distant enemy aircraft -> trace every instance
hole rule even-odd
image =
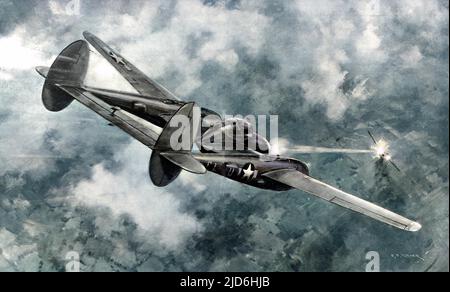
[[[392,156],[389,152],[389,145],[384,139],[378,140],[376,140],[372,133],[369,130],[368,133],[372,140],[374,144],[375,145],[371,148],[373,149],[375,153],[377,158],[382,161],[386,161],[390,163],[397,171],[401,172],[401,170],[396,163],[392,160]]]
[[[86,31],[83,35],[87,41],[83,40],[76,41],[62,51],[50,68],[40,67],[35,68],[45,79],[42,96],[45,107],[50,111],[57,112],[63,110],[75,99],[130,135],[153,150],[150,160],[150,178],[156,186],[163,187],[175,180],[182,170],[197,174],[203,174],[209,171],[233,180],[259,188],[277,191],[285,191],[295,188],[401,229],[414,232],[421,229],[421,225],[383,208],[330,186],[309,176],[309,170],[306,164],[296,159],[270,155],[268,141],[250,129],[250,125],[245,120],[235,119],[232,123],[232,127],[216,113],[205,108],[195,111],[195,104],[181,101],[164,87],[148,77],[132,64],[98,38]],[[200,135],[209,137],[218,133],[230,136],[236,140],[235,133],[239,130],[247,131],[244,136],[246,142],[253,142],[254,147],[239,151],[200,147],[198,151],[193,151],[194,139],[190,139],[186,147],[177,147],[181,144],[186,145],[185,137],[174,142],[173,137],[176,132],[183,134],[188,131],[191,135],[189,127],[175,128],[171,122],[178,116],[184,116],[192,125],[195,119],[211,119],[211,128],[200,127]],[[88,42],[139,92],[135,94],[112,90],[87,87],[84,82],[88,67],[90,51]]]

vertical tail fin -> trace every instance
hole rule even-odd
[[[176,179],[182,169],[191,172],[200,174],[206,172],[205,167],[190,154],[193,146],[195,136],[196,122],[200,120],[195,115],[194,103],[188,103],[181,107],[168,123],[160,135],[158,140],[155,145],[150,162],[149,170],[151,179],[154,184],[161,187],[169,184]],[[181,127],[178,126],[181,122]]]
[[[195,111],[195,103],[187,103],[178,110],[168,123],[160,135],[158,140],[155,145],[154,149],[160,151],[191,151],[193,147],[195,130],[196,130],[195,125],[196,121],[199,121],[199,117],[194,117]],[[181,127],[178,126],[181,124]]]
[[[82,85],[87,72],[89,60],[89,47],[86,41],[79,40],[66,47],[60,54],[49,69],[42,67],[35,68],[39,74],[47,78],[46,79],[42,94],[42,99],[45,107],[50,111],[58,112],[64,109],[73,101],[72,97],[60,89],[59,89],[57,85],[81,86]]]

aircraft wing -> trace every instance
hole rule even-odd
[[[113,67],[142,95],[154,98],[163,99],[179,100],[177,97],[161,85],[148,77],[136,67],[111,48],[96,36],[88,32],[84,32],[83,34],[85,38],[105,59],[109,61]]]
[[[158,127],[145,120],[134,115],[118,107],[113,106],[101,100],[91,93],[81,88],[62,85],[56,85],[62,90],[70,95],[81,103],[95,112],[139,141],[145,145],[153,149],[161,133],[161,128]]]
[[[401,216],[388,210],[350,194],[344,192],[306,175],[296,170],[288,169],[267,172],[263,176],[314,195],[330,202],[352,210],[370,217],[377,220],[404,230],[415,232],[420,230],[422,226],[418,223]]]

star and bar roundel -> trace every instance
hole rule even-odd
[[[257,177],[258,171],[257,171],[255,166],[251,163],[246,163],[242,169],[242,179],[246,179],[249,180],[253,179]]]

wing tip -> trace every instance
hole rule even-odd
[[[88,38],[93,36],[93,34],[88,31],[84,31],[83,34],[83,35],[87,40]]]
[[[422,225],[420,223],[416,222],[412,222],[412,223],[408,225],[406,229],[407,231],[416,232],[420,231],[422,229]]]

